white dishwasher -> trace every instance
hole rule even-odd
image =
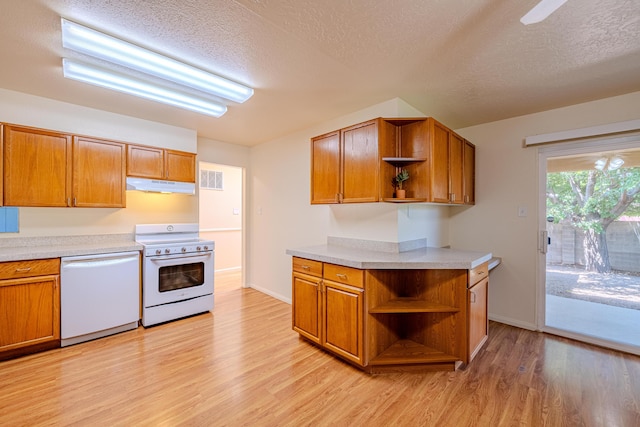
[[[137,328],[140,316],[140,252],[134,251],[92,255],[67,257],[61,257],[61,346],[66,346]]]

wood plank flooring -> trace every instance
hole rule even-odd
[[[367,375],[300,339],[291,329],[291,306],[252,289],[241,289],[237,286],[220,286],[213,312],[146,329],[141,328],[102,339],[0,363],[0,426],[12,426],[428,426],[640,426],[640,358],[492,322],[489,341],[466,369],[455,372]]]

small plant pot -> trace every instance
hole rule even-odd
[[[404,199],[406,196],[406,190],[402,189],[397,189],[396,192],[396,198],[400,199]]]

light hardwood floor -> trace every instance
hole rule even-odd
[[[146,329],[141,328],[102,339],[0,363],[0,426],[70,425],[85,426],[428,426],[640,426],[640,358],[544,334],[527,331],[491,322],[489,340],[474,361],[463,371],[416,374],[389,374],[370,376],[333,357],[302,340],[291,329],[290,305],[256,291],[221,284],[213,312]]]

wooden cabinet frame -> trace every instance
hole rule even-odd
[[[433,118],[379,118],[312,138],[311,143],[311,204],[374,202],[381,201],[398,203],[413,202],[424,202],[448,204],[475,204],[475,146]],[[411,177],[403,185],[407,196],[403,199],[396,198],[392,180],[402,169],[406,169]],[[367,140],[366,132],[358,132],[366,128],[376,132],[368,137],[372,142],[375,138],[375,154],[373,148],[374,144],[369,144],[370,150],[362,149],[368,144],[352,145],[357,139]],[[350,163],[349,153],[358,153],[358,162]]]
[[[487,302],[488,294],[488,263],[483,264],[471,270],[457,269],[430,269],[360,270],[322,262],[293,257],[292,329],[314,343],[371,373],[394,371],[454,370],[462,364],[469,364],[487,340],[488,334]]]
[[[60,346],[60,309],[59,258],[45,260],[0,262],[0,319],[2,319],[2,328],[0,328],[0,360]]]

